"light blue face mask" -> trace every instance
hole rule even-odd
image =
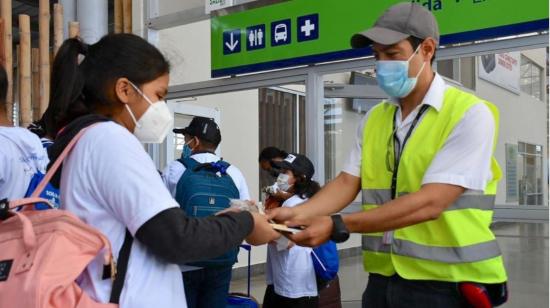
[[[188,141],[190,142],[185,143],[183,148],[181,157],[182,159],[189,158],[192,154],[192,150],[189,144],[192,140]]]
[[[376,61],[376,75],[380,88],[391,97],[403,98],[410,94],[416,85],[418,77],[422,71],[426,63],[424,62],[418,74],[414,77],[408,77],[409,63],[413,56],[416,55],[420,47],[420,45],[409,59],[404,61],[393,60],[385,61]]]

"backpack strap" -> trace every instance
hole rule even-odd
[[[217,161],[216,164],[217,164],[224,167],[226,169],[230,167],[231,165],[231,164],[227,162],[222,159],[222,160]]]
[[[40,182],[34,191],[31,196],[33,198],[37,198],[43,191],[65,159],[76,144],[83,135],[90,129],[100,123],[96,123],[84,128],[77,133],[71,140],[67,146],[66,146],[50,168],[44,177]]]
[[[222,160],[218,160],[220,161],[198,164],[194,169],[194,171],[199,171],[203,169],[213,172],[220,175],[227,175],[227,170],[230,166],[230,164]]]
[[[190,157],[186,157],[188,158],[180,158],[176,161],[178,161],[185,166],[184,167],[188,170],[195,171],[195,168],[200,164],[196,160]]]
[[[89,114],[76,118],[60,130],[55,137],[54,143],[47,150],[50,161],[47,170],[49,171],[52,167],[54,163],[64,150],[80,131],[95,123],[110,121],[110,118],[95,114]],[[54,187],[59,188],[60,186],[62,170],[62,163],[49,181]]]
[[[116,269],[116,273],[114,281],[112,286],[112,290],[110,299],[110,303],[119,304],[121,293],[124,285],[127,268],[130,256],[131,249],[133,241],[133,238],[130,232],[126,229],[125,239],[121,248],[119,252]]]

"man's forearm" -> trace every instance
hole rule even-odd
[[[329,215],[338,212],[351,203],[356,197],[360,189],[360,178],[353,176],[342,171],[335,179],[327,184],[316,194],[306,202],[303,205],[293,208],[299,217],[309,217],[323,215]]]
[[[435,219],[464,192],[464,188],[452,185],[438,184],[432,184],[415,193],[408,194],[388,202],[382,206],[368,211],[351,214],[343,217],[346,226],[350,232],[357,233],[362,233],[379,232],[393,230]]]

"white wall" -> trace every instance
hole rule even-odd
[[[162,15],[166,15],[177,12],[194,9],[201,8],[203,13],[205,9],[203,9],[205,2],[204,0],[181,0],[177,1],[171,0],[158,0],[159,4],[159,13],[162,17]]]
[[[534,144],[543,145],[543,152],[544,156],[543,163],[543,181],[544,185],[543,190],[545,195],[543,204],[548,204],[548,187],[547,178],[548,166],[547,113],[548,103],[545,98],[541,101],[522,92],[518,95],[503,88],[481,79],[477,77],[476,82],[476,94],[481,97],[495,104],[500,109],[500,124],[499,137],[495,153],[495,155],[503,171],[503,177],[499,184],[496,202],[497,206],[506,204],[506,175],[505,144],[517,144],[519,141]],[[522,53],[540,66],[546,68],[545,49],[538,49],[536,50],[522,51]],[[516,202],[509,205],[516,205],[519,203]],[[548,76],[546,71],[543,76]],[[476,73],[478,68],[476,64]]]
[[[176,85],[195,82],[210,80],[210,21],[207,20],[159,31],[159,36],[158,47],[168,59],[171,64],[171,76],[170,85]]]

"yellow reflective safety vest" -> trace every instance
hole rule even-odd
[[[371,233],[362,235],[362,245],[365,271],[390,276],[396,273],[405,279],[418,280],[433,280],[455,282],[501,283],[507,280],[500,250],[494,235],[489,227],[492,220],[497,184],[502,175],[499,165],[493,156],[491,164],[492,179],[487,185],[484,192],[477,194],[463,194],[436,219],[385,233]],[[441,109],[428,108],[412,133],[401,155],[397,176],[396,197],[418,191],[421,187],[423,177],[432,160],[445,143],[453,129],[460,121],[468,109],[476,104],[485,103],[494,115],[496,127],[495,136],[496,143],[499,117],[497,108],[492,104],[454,87],[447,87]],[[361,175],[363,207],[365,211],[381,206],[392,199],[391,192],[392,171],[387,166],[388,148],[393,137],[393,121],[397,106],[387,103],[381,103],[373,108],[365,125],[363,139]]]

